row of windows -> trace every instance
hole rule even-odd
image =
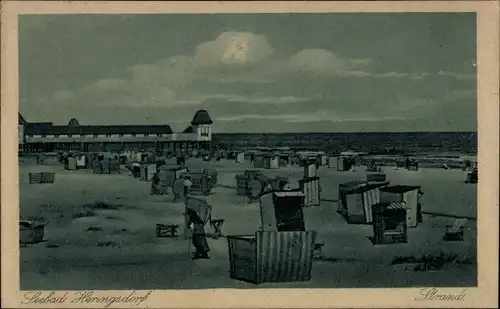
[[[209,128],[207,127],[202,127],[201,129],[200,136],[205,137],[209,137]]]
[[[97,134],[93,134],[93,137],[97,137],[96,138],[100,136],[110,137],[113,135],[111,134],[100,134],[102,135]],[[34,136],[35,135],[31,134],[26,135],[31,138],[34,137]],[[46,134],[42,134],[41,136],[42,138],[46,138],[47,136]],[[59,138],[60,136],[61,135],[57,134],[53,136],[56,138]],[[143,134],[141,136],[147,137],[151,134]],[[87,136],[86,134],[81,134],[78,136],[83,137]],[[69,135],[62,135],[65,136],[70,137],[74,136],[71,134],[67,134]],[[162,136],[161,132],[160,134],[156,134],[157,137],[162,137]],[[124,137],[124,134],[119,134],[118,133],[119,137]],[[136,137],[138,135],[134,134],[131,134],[132,137]],[[91,135],[87,135],[89,136]]]

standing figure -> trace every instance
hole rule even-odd
[[[184,179],[183,184],[184,192],[183,190],[183,195],[184,199],[187,198],[188,194],[189,194],[189,190],[192,185],[192,183],[189,176],[185,176]]]
[[[407,157],[405,161],[405,169],[409,169],[411,161],[410,162],[410,158]]]
[[[67,170],[68,170],[69,164],[69,159],[67,154],[65,154],[63,161],[64,159],[64,169]]]
[[[196,251],[192,259],[208,259],[210,258],[208,254],[210,252],[210,248],[207,241],[205,229],[204,230],[205,223],[200,217],[197,212],[190,208],[187,208],[188,221],[188,225],[190,228],[192,235],[192,243]]]
[[[160,177],[159,179],[158,173],[154,173],[152,178],[151,191],[151,195],[157,195],[158,193],[158,186],[160,182]]]

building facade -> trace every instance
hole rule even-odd
[[[39,123],[29,123],[19,114],[18,128],[19,140],[19,152],[26,152],[82,151],[87,152],[132,150],[157,151],[169,151],[201,149],[211,149],[212,127],[213,122],[206,110],[198,110],[194,116],[190,126],[181,133],[173,132],[169,125],[121,125],[97,126],[81,125],[76,119],[72,118],[66,126],[56,125],[47,122]]]

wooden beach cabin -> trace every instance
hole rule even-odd
[[[320,166],[324,166],[328,165],[329,162],[328,157],[325,153],[320,153],[318,154],[317,155],[317,160]]]
[[[157,171],[156,164],[141,164],[140,169],[140,180],[143,181],[150,181],[152,180],[154,175]]]
[[[309,160],[304,160],[303,166],[304,170],[304,174],[303,178],[319,177],[319,169],[316,160],[312,160],[308,159]]]
[[[86,155],[82,154],[76,157],[76,165],[77,169],[85,169],[87,165],[87,159]]]
[[[264,153],[260,152],[261,153],[255,153],[254,155],[254,159],[253,164],[254,168],[265,168],[265,156],[266,158],[269,154],[268,153]]]
[[[182,174],[187,172],[187,168],[183,166],[171,165],[162,165],[158,170],[158,175],[160,182],[160,183],[164,183],[166,186],[171,187],[176,179],[179,179]]]
[[[336,170],[337,170],[338,161],[338,157],[336,156],[330,156],[328,159],[328,168],[332,168]]]
[[[282,232],[289,231],[305,231],[304,217],[302,208],[304,203],[305,195],[301,192],[296,190],[294,191],[271,191],[263,193],[259,196],[261,220],[261,230],[266,231],[278,231]]]
[[[373,184],[369,183],[369,184],[359,187],[352,189],[351,191],[345,192],[346,209],[345,212],[346,218],[349,223],[362,223],[360,224],[372,223],[373,219],[372,212],[372,207],[373,205],[381,202],[381,195],[380,191],[382,187],[388,185],[388,183],[383,183]]]
[[[346,193],[351,191],[355,189],[356,188],[364,186],[368,184],[368,182],[366,181],[358,180],[356,181],[352,181],[339,184],[338,189],[337,210],[337,212],[346,215],[347,210],[346,199]]]
[[[291,154],[288,152],[284,153],[280,153],[279,156],[279,166],[286,166],[290,164],[291,164]]]
[[[235,162],[238,163],[244,163],[245,161],[245,153],[243,152],[238,152],[240,153],[236,153],[236,155]]]
[[[407,243],[407,236],[406,203],[396,202],[398,203],[380,203],[373,205],[372,209],[373,217],[373,230],[374,234],[373,239],[373,244],[382,244],[403,243]]]
[[[318,177],[310,177],[304,178],[299,180],[300,189],[305,195],[304,207],[316,206],[320,206],[320,195],[321,189],[319,181],[321,179]]]
[[[416,227],[421,219],[422,211],[420,203],[420,198],[423,194],[420,186],[395,185],[391,186],[387,186],[380,189],[380,201],[383,203],[406,202],[406,219],[408,227]]]
[[[328,167],[336,169],[338,171],[349,171],[351,168],[353,164],[353,160],[351,158],[343,156],[339,156],[335,157],[330,157],[329,160]]]
[[[77,168],[77,162],[76,158],[72,157],[69,157],[68,160],[68,168],[66,169],[71,170],[76,170]]]
[[[257,284],[268,282],[298,282],[309,281],[311,277],[313,254],[313,246],[316,240],[316,231],[293,232],[257,231],[254,235],[231,236],[227,236],[229,250],[230,270],[230,277],[234,279],[245,281]]]
[[[468,171],[466,172],[465,183],[469,183],[476,184],[478,183],[478,169],[476,168],[471,171]]]
[[[278,169],[279,167],[280,157],[276,155],[269,154],[264,156],[264,168],[269,169]]]

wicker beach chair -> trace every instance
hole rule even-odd
[[[464,230],[466,225],[468,221],[465,217],[460,219],[456,219],[453,225],[447,225],[446,228],[445,235],[444,233],[443,239],[447,241],[451,241],[455,240],[462,241],[464,240]]]

